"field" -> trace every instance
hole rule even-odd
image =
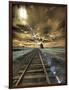
[[[65,61],[66,63],[65,56],[65,52],[64,48],[43,48],[45,49],[40,49],[42,52],[44,56],[43,59],[44,63],[47,63],[52,66],[51,70],[52,72],[56,72],[56,74],[59,78],[62,83],[64,84],[66,81],[66,65]],[[13,65],[15,61],[16,64],[17,59],[22,56],[33,50],[33,48],[18,48],[17,50],[17,48],[13,50]]]

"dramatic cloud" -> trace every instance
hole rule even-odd
[[[54,6],[49,5],[45,6],[47,5],[42,6],[38,5],[29,5],[25,6],[27,5],[23,6],[25,5],[17,6],[19,5],[14,5],[13,8],[13,24],[12,28],[13,32],[13,45],[16,46],[20,45],[24,46],[27,45],[27,46],[31,45],[33,48],[34,46],[37,47],[37,43],[36,45],[37,41],[38,43],[42,42],[44,43],[44,47],[64,47],[65,45],[65,40],[66,24],[66,10],[65,6],[56,6],[52,5]],[[20,12],[20,17],[19,14],[19,9],[21,13]]]

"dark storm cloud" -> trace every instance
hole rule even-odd
[[[38,5],[40,6],[36,5],[37,6],[32,5],[30,6],[26,6],[26,8],[28,15],[28,21],[27,19],[28,24],[32,27],[33,32],[34,32],[39,35],[40,38],[39,40],[39,37],[38,40],[38,41],[42,41],[40,40],[41,38],[42,40],[43,38],[43,42],[53,42],[57,40],[59,43],[59,39],[60,40],[64,41],[65,37],[65,33],[66,29],[65,26],[66,28],[65,16],[66,18],[66,10],[64,6],[42,6]],[[21,22],[18,26],[17,24],[18,28],[16,29],[14,29],[13,33],[15,33],[15,31],[19,33],[24,33],[24,31],[30,32],[28,31],[30,31],[29,28],[28,28],[23,25],[21,25]],[[18,35],[16,34],[14,34],[14,37],[18,38],[20,40],[27,40],[27,36],[26,39],[24,39]],[[16,22],[13,23],[19,22],[17,20],[17,15],[15,15],[16,21]],[[33,41],[33,42],[35,41],[30,38],[28,38],[29,41]]]
[[[39,34],[43,35],[42,34],[46,36],[47,35],[50,33],[50,34],[56,32],[58,30],[60,31],[58,32],[63,34],[61,31],[65,32],[63,28],[65,27],[64,24],[65,20],[64,22],[65,18],[65,8],[63,7],[47,7],[43,6],[45,7],[35,6],[37,7],[33,6],[32,9],[28,9],[29,11],[29,15],[30,21],[28,22],[33,22],[31,23],[35,26],[34,27],[36,26],[35,30],[36,29],[37,31],[38,27],[40,32],[42,32]],[[30,17],[31,14],[32,17]]]

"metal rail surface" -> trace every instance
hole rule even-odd
[[[31,52],[20,58],[19,57],[18,63],[21,63],[17,65],[19,68],[16,73],[16,74],[13,75],[13,85],[14,87],[23,86],[29,86],[44,85],[49,85],[56,82],[56,79],[53,74],[52,76],[50,73],[50,68],[46,62],[45,64],[42,57],[42,53],[41,50],[36,48],[37,49],[33,49],[32,52]],[[15,65],[14,68],[15,70]]]

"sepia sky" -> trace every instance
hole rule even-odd
[[[54,6],[49,5],[51,6],[46,5],[48,6],[44,5],[45,6],[37,5],[14,5],[13,8],[13,24],[12,28],[13,32],[13,45],[14,47],[18,46],[33,47],[39,47],[39,44],[42,43],[43,43],[44,47],[64,47],[65,45],[65,40],[66,24],[66,10],[65,6],[56,6],[52,5]]]

